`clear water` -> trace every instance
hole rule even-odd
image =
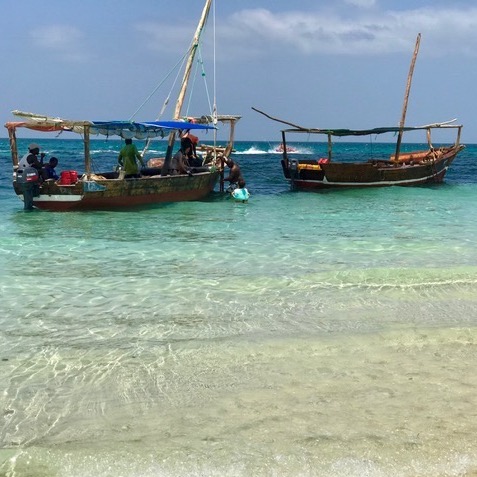
[[[238,143],[235,158],[240,163],[252,196],[248,204],[235,203],[218,193],[203,201],[121,212],[56,213],[25,210],[11,188],[11,167],[7,140],[0,140],[0,210],[0,477],[161,476],[401,476],[477,476],[477,295],[476,146],[468,145],[450,169],[445,184],[430,187],[332,191],[323,193],[290,192],[271,143]],[[60,158],[60,167],[71,168],[83,145],[78,141],[52,140],[41,143],[45,150]],[[119,142],[95,142],[94,153],[108,151],[108,170],[114,164]],[[369,153],[369,144],[342,144],[351,156]],[[300,153],[318,150],[319,144],[297,144]],[[372,153],[393,147],[374,144]]]

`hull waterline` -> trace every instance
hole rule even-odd
[[[219,177],[219,173],[215,171],[195,174],[159,177],[152,178],[96,180],[91,181],[81,180],[73,185],[62,185],[52,182],[42,184],[33,200],[33,207],[43,210],[60,211],[119,209],[174,202],[201,200],[208,196],[214,189]],[[14,187],[18,196],[23,200],[23,194],[21,185],[14,182]]]

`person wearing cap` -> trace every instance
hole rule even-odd
[[[39,195],[39,183],[41,182],[43,165],[43,159],[46,154],[41,154],[41,159],[37,159],[40,154],[40,148],[37,143],[33,143],[28,146],[29,151],[23,156],[19,162],[17,170],[19,174],[17,177],[21,184],[24,204],[24,210],[33,210],[33,199]],[[32,174],[32,168],[36,170],[37,174]]]
[[[28,167],[34,167],[40,173],[43,166],[43,159],[45,156],[44,152],[40,154],[40,148],[38,144],[33,143],[28,146],[29,151],[23,156],[19,162],[18,167],[18,171],[21,171]],[[41,159],[38,159],[39,154]]]

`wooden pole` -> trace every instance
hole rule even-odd
[[[417,57],[419,49],[421,34],[419,33],[416,40],[415,48],[409,71],[406,88],[403,107],[401,119],[399,127],[401,128],[398,134],[395,156],[394,158],[395,162],[398,162],[403,133],[402,127],[404,128],[407,110],[408,101],[415,64]]]
[[[193,63],[197,49],[199,44],[200,36],[207,20],[209,13],[212,0],[206,0],[199,23],[195,32],[189,52],[189,57],[186,65],[180,90],[176,104],[174,116],[174,119],[180,119],[181,110],[187,89]],[[169,136],[167,149],[163,167],[161,171],[162,176],[167,175],[171,160],[175,139],[175,132],[171,132]]]
[[[232,119],[228,122],[230,123],[229,136],[229,140],[224,152],[224,155],[227,157],[232,153],[234,141],[236,119]]]
[[[16,137],[15,128],[13,127],[9,127],[8,130],[10,145],[11,152],[12,156],[12,163],[15,171],[17,169],[18,165],[18,151]]]
[[[457,147],[460,143],[461,134],[462,126],[459,126],[458,128],[458,132],[455,144]]]
[[[221,165],[219,191],[223,193],[225,189],[224,184],[224,170],[225,158],[228,158],[231,153],[232,153],[233,147],[235,128],[236,118],[231,118],[229,122],[229,138],[227,146],[223,150],[220,161]],[[214,159],[217,160],[217,153],[220,148],[214,145],[214,152],[215,156]]]
[[[85,172],[88,178],[90,178],[89,177],[91,173],[91,166],[90,145],[90,126],[85,124],[84,129],[84,146]]]
[[[183,78],[180,92],[176,103],[174,119],[180,119],[182,107],[187,89],[190,76],[196,52],[199,44],[200,36],[207,20],[209,13],[212,0],[207,0],[204,7],[200,20],[195,33],[193,39],[191,46],[188,60],[186,66]]]

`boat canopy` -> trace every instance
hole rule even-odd
[[[51,117],[18,111],[12,111],[13,115],[25,118],[23,121],[9,122],[5,124],[6,129],[13,130],[22,127],[41,132],[70,131],[80,134],[84,134],[85,129],[89,129],[89,133],[94,135],[113,136],[119,136],[123,138],[127,138],[146,139],[160,137],[162,138],[174,131],[187,130],[202,130],[217,129],[216,127],[206,124],[199,124],[181,120],[171,121],[144,121],[140,122],[128,121],[105,121],[73,120]]]
[[[448,128],[458,129],[459,135],[462,128],[462,125],[453,124],[458,120],[456,118],[443,122],[435,123],[419,126],[403,126],[381,127],[376,128],[359,130],[327,128],[309,128],[287,121],[274,117],[252,106],[253,110],[273,120],[286,125],[291,126],[291,128],[285,129],[282,130],[282,135],[286,133],[324,134],[322,135],[335,136],[341,137],[348,136],[356,136],[377,135],[387,133],[399,133],[411,131],[424,130],[430,131],[431,129]]]
[[[350,136],[354,136],[377,135],[387,133],[395,133],[422,130],[426,130],[434,128],[459,128],[463,126],[459,125],[451,124],[454,120],[444,122],[442,123],[435,123],[427,125],[411,127],[382,127],[362,130],[340,129],[322,129],[298,127],[282,130],[286,133],[292,132],[295,133],[320,134],[339,137]]]

